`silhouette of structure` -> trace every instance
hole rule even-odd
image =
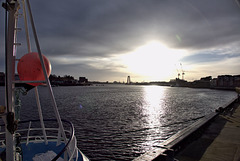
[[[180,77],[180,73],[176,65],[175,63],[175,65],[178,75],[177,79],[181,78]]]
[[[127,79],[127,84],[131,84],[130,76],[128,76]]]
[[[182,80],[184,80],[184,78],[185,72],[184,72],[182,67],[182,63],[180,63],[182,71]]]

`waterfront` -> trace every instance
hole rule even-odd
[[[236,92],[205,89],[200,89],[153,86],[145,86],[105,85],[106,86],[74,87],[54,87],[53,89],[61,116],[66,119],[68,119],[74,123],[79,148],[92,160],[130,160],[149,150],[178,131],[189,125],[199,118],[212,112],[229,101],[236,96]],[[22,106],[21,113],[24,114],[22,121],[26,118],[35,120],[38,116],[33,115],[33,111],[37,111],[33,90],[28,95],[22,97]],[[39,90],[42,106],[44,114],[46,114],[44,118],[50,117],[52,110],[45,100],[48,96],[46,87],[40,87]],[[1,89],[1,95],[4,95],[2,86]],[[1,97],[1,103],[5,100]]]

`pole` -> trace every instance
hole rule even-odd
[[[45,144],[49,144],[48,143],[46,135],[45,127],[43,119],[42,111],[40,101],[38,92],[38,88],[36,86],[35,89],[35,93],[36,99],[38,110],[40,121],[42,129],[43,135],[44,136]],[[25,0],[22,0],[23,11],[24,17],[25,26],[26,38],[28,51],[30,54],[31,50],[31,47],[29,33],[27,20],[26,9],[25,4]]]
[[[14,161],[15,159],[15,146],[14,139],[15,133],[14,135],[14,130],[10,130],[9,126],[13,126],[15,121],[14,117],[10,117],[10,116],[14,116],[14,88],[15,86],[13,82],[15,79],[15,51],[16,51],[14,46],[16,30],[15,30],[17,22],[17,17],[19,6],[18,2],[17,1],[13,1],[9,4],[11,4],[11,7],[7,2],[6,5],[7,8],[5,8],[9,11],[8,15],[9,15],[8,19],[7,32],[7,43],[6,48],[7,46],[6,55],[6,83],[6,91],[7,97],[6,95],[7,101],[6,99],[7,115],[5,121],[6,127],[5,125],[6,137],[6,159],[9,161]]]
[[[52,101],[54,110],[59,127],[63,137],[65,143],[67,143],[67,141],[63,126],[60,116],[59,112],[58,111],[57,106],[53,93],[50,83],[49,79],[48,78],[45,66],[42,56],[42,55],[39,43],[37,36],[37,34],[33,19],[30,5],[29,0],[26,0],[27,4],[27,6],[29,13],[30,20],[32,27],[32,29],[35,41],[36,46],[39,56],[43,71],[47,86],[49,91],[50,97]]]

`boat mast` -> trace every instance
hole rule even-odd
[[[12,0],[8,0],[3,5],[8,12],[7,16],[8,14],[8,19],[6,18],[7,27],[6,40],[5,38],[6,47],[5,60],[6,58],[5,71],[5,90],[6,96],[5,101],[7,112],[7,113],[4,120],[5,121],[6,141],[6,157],[7,161],[12,161],[16,159],[15,156],[15,144],[14,135],[16,128],[16,122],[14,116],[14,88],[15,86],[13,82],[14,82],[15,78],[15,51],[16,53],[15,46],[16,41],[15,43],[16,36],[15,38],[16,30],[18,13],[19,5],[18,1]]]
[[[37,87],[33,88],[35,89],[35,93],[36,99],[38,110],[40,120],[43,134],[45,142],[45,144],[48,144],[48,140],[47,140],[45,127],[43,119],[42,111],[41,107],[40,100],[38,92],[38,88]],[[24,24],[25,28],[26,38],[28,53],[31,53],[32,52],[31,48],[30,39],[28,27],[27,16],[25,4],[25,0],[22,0],[22,5],[24,18],[25,26]]]
[[[15,119],[15,113],[14,109],[15,107],[14,98],[15,96],[14,91],[15,87],[15,83],[26,83],[29,81],[15,81],[15,65],[16,51],[15,46],[17,43],[15,42],[16,38],[17,30],[17,26],[18,12],[20,5],[18,0],[6,0],[6,3],[3,3],[3,6],[6,10],[6,17],[8,16],[8,19],[6,18],[6,24],[7,22],[6,28],[7,32],[6,37],[6,57],[5,55],[6,63],[6,69],[5,67],[6,78],[5,82],[6,100],[5,102],[7,111],[3,119],[4,119],[6,130],[5,128],[6,134],[6,155],[7,161],[11,161],[18,160],[16,152],[15,141],[15,133],[17,126],[17,122]],[[26,0],[26,6],[28,10],[30,20],[34,37],[35,43],[39,56],[43,71],[45,79],[44,81],[47,85],[53,105],[54,112],[59,126],[59,133],[62,137],[65,143],[68,141],[65,134],[63,125],[57,107],[56,103],[50,83],[47,74],[40,47],[31,11],[29,0]],[[39,112],[39,116],[41,121],[41,125],[43,129],[44,139],[47,145],[47,141],[46,134],[42,114],[37,88],[35,88],[36,95],[38,108]],[[28,47],[28,51],[31,51],[29,40],[29,34],[27,39]],[[24,0],[22,0],[23,4],[24,11],[24,15],[26,17],[25,5]],[[27,21],[25,17],[25,28],[27,25]],[[29,82],[38,82],[33,80]],[[69,149],[67,149],[67,152],[70,153]],[[28,29],[26,29],[27,33],[28,35]]]
[[[66,135],[65,134],[63,125],[61,120],[60,115],[58,111],[56,101],[54,96],[53,93],[50,82],[48,78],[45,65],[43,60],[42,53],[40,48],[40,44],[39,43],[35,26],[33,19],[32,13],[30,5],[29,0],[26,0],[26,5],[29,13],[29,17],[32,28],[33,35],[34,37],[35,43],[38,53],[42,67],[46,85],[47,85],[50,96],[50,98],[52,102],[53,108],[55,115],[56,118],[59,126],[59,129],[63,138],[64,142],[67,143]]]

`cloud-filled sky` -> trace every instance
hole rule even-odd
[[[66,1],[62,0],[40,1],[30,1],[42,52],[50,60],[52,67],[52,74],[61,75],[72,75],[76,78],[83,75],[92,81],[96,80],[103,81],[126,81],[129,74],[133,81],[166,81],[177,77],[177,73],[183,70],[185,74],[184,78],[189,81],[210,75],[214,77],[225,74],[238,75],[240,67],[240,9],[234,0],[145,0],[72,0]],[[1,42],[0,61],[0,71],[4,71],[4,9],[1,7],[0,38]],[[27,53],[26,47],[23,15],[19,19],[19,25],[22,29],[18,35],[18,41],[22,43],[18,50],[18,58]],[[32,42],[32,51],[36,51],[34,44]]]

